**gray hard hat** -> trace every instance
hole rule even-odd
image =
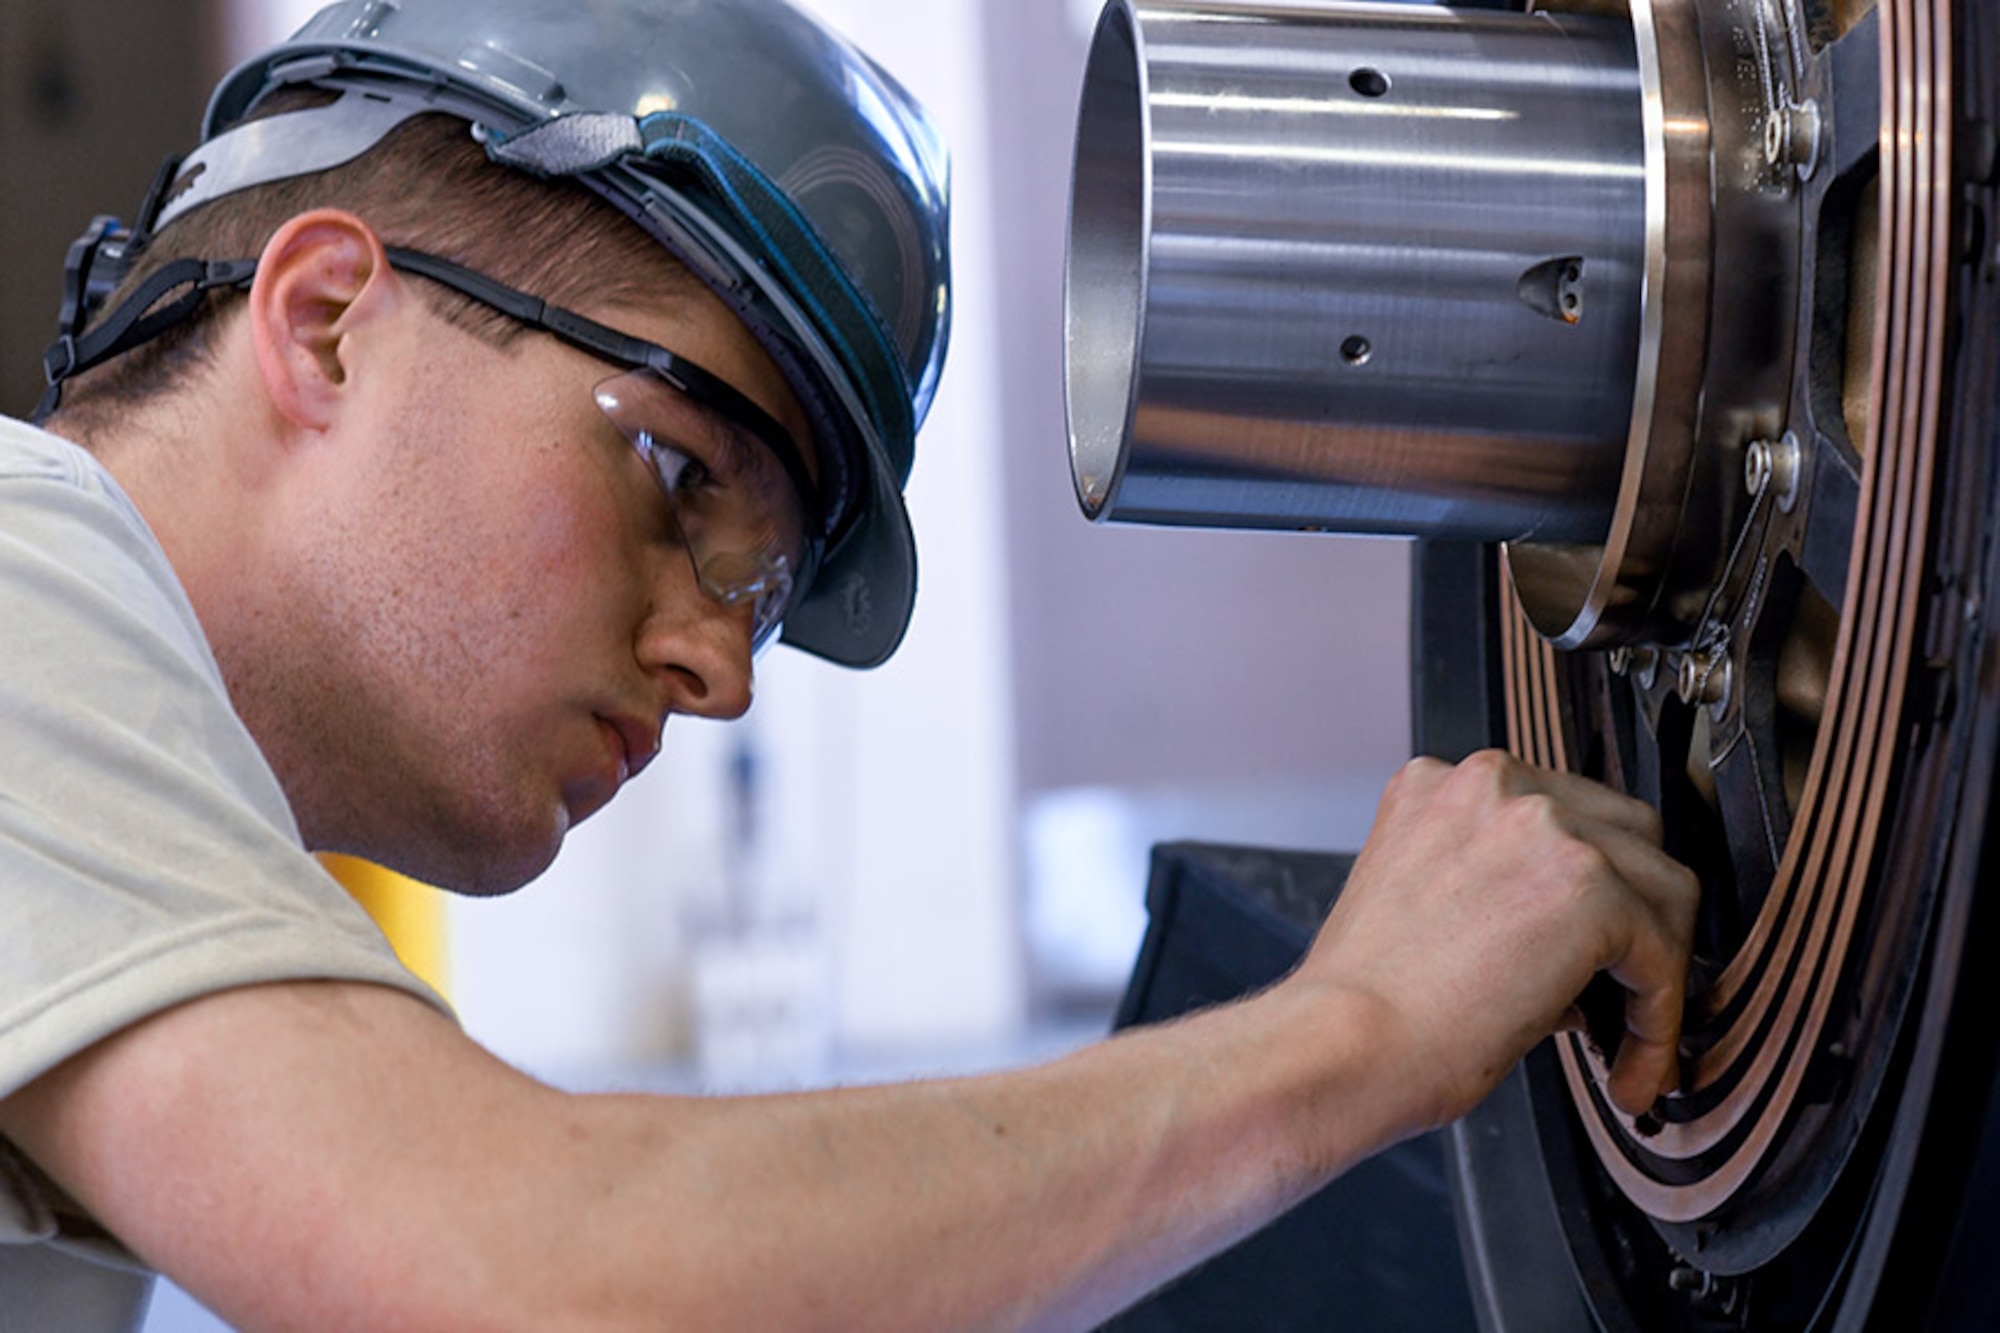
[[[922,109],[892,78],[819,21],[778,0],[345,0],[326,7],[291,39],[236,68],[217,88],[204,125],[204,144],[183,163],[178,189],[154,227],[233,190],[327,168],[360,155],[410,115],[443,111],[466,119],[495,162],[587,185],[660,240],[728,303],[774,358],[812,419],[833,523],[820,573],[787,612],[782,640],[844,665],[875,666],[900,643],[915,599],[915,547],[901,493],[945,353],[949,315],[947,162],[942,140]],[[303,84],[344,94],[323,106],[245,121],[270,92]]]

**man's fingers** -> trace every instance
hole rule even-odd
[[[1643,926],[1634,935],[1626,956],[1608,969],[1612,978],[1625,987],[1624,1030],[1613,1064],[1607,1091],[1618,1108],[1634,1116],[1646,1113],[1657,1099],[1680,1086],[1679,1043],[1686,999],[1687,942],[1684,934]]]
[[[1679,1053],[1675,1044],[1641,1041],[1629,1034],[1621,1044],[1607,1084],[1607,1091],[1614,1105],[1629,1115],[1637,1117],[1648,1114],[1658,1099],[1678,1087],[1680,1078]]]
[[[1623,1023],[1607,1091],[1618,1108],[1636,1116],[1648,1112],[1657,1098],[1679,1085],[1679,1042],[1693,929],[1699,903],[1699,882],[1689,869],[1666,855],[1650,837],[1621,823],[1594,826],[1581,824],[1572,831],[1595,847],[1626,888],[1620,919],[1606,938],[1618,952],[1600,966],[1624,990]]]
[[[1570,814],[1596,825],[1615,827],[1657,845],[1662,839],[1660,816],[1651,806],[1622,794],[1597,781],[1568,771],[1537,767],[1501,750],[1480,751],[1454,766],[1429,758],[1417,758],[1406,765],[1391,788],[1397,799],[1429,800],[1448,789],[1479,799],[1507,801],[1534,794],[1545,795]]]
[[[1671,931],[1690,935],[1700,896],[1699,881],[1688,867],[1665,853],[1655,841],[1616,824],[1574,828],[1574,835],[1595,846],[1621,880],[1662,915],[1662,926]]]
[[[1686,980],[1699,887],[1693,873],[1648,847],[1640,865],[1625,874],[1639,896],[1633,901],[1634,918],[1623,955],[1606,969],[1626,991],[1624,1033],[1614,1060],[1608,1090],[1614,1103],[1630,1115],[1644,1114],[1658,1097],[1679,1086],[1679,1040],[1686,996]],[[1628,858],[1635,855],[1630,845],[1622,849]]]
[[[1533,778],[1547,793],[1580,818],[1602,826],[1617,829],[1657,847],[1662,839],[1663,828],[1659,814],[1653,807],[1580,775],[1558,770],[1532,769]]]

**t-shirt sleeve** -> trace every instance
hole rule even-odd
[[[138,1019],[204,994],[261,981],[343,979],[398,987],[445,1009],[444,1001],[402,965],[373,921],[306,850],[276,777],[231,707],[215,660],[165,555],[116,484],[81,453],[0,451],[0,794],[0,1097]],[[0,1239],[5,1239],[10,1209],[0,1206]]]

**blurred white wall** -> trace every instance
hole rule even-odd
[[[284,38],[296,30],[321,7],[324,0],[224,0],[225,29],[232,62]]]
[[[1015,711],[1032,984],[1039,1000],[1119,986],[1137,941],[1148,844],[1175,837],[1349,851],[1361,843],[1382,784],[1408,754],[1408,545],[1386,540],[1090,525],[1080,519],[1070,474],[1062,396],[1062,288],[1074,119],[1097,0],[987,0],[988,142],[1000,190],[994,235],[1002,284],[999,346]]]

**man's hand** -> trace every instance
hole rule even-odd
[[[1579,1023],[1576,1000],[1597,972],[1606,972],[1625,989],[1625,1034],[1618,1046],[1608,1091],[1619,1108],[1638,1115],[1678,1084],[1681,1013],[1699,890],[1693,873],[1663,854],[1659,816],[1649,807],[1575,775],[1534,769],[1499,752],[1484,752],[1455,767],[1432,760],[1413,761],[1388,786],[1368,841],[1310,956],[1287,985],[1331,988],[1370,999],[1393,1040],[1404,1044],[1393,1075],[1413,1131],[1448,1122],[1474,1107],[1523,1054],[1552,1031]]]

